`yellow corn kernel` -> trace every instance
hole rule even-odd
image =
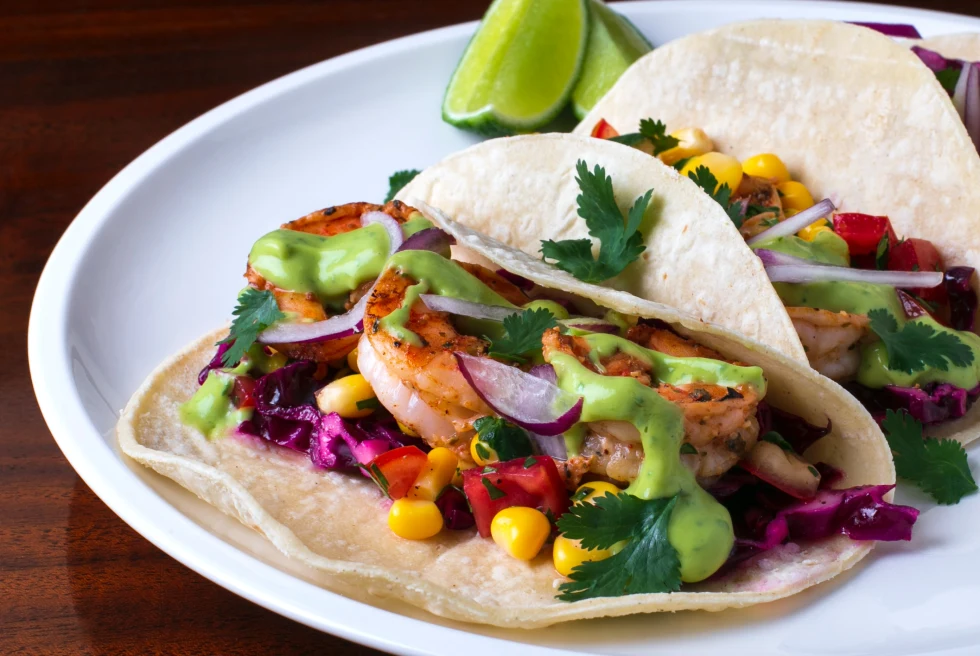
[[[412,499],[406,498],[395,500],[389,511],[388,524],[393,533],[402,538],[412,540],[423,540],[435,536],[443,529],[443,518],[439,509],[433,501]]]
[[[463,472],[476,466],[475,464],[465,461],[459,459],[451,484],[458,487],[463,487],[463,479],[462,474]]]
[[[499,457],[497,453],[485,443],[481,442],[477,434],[471,441],[470,446],[470,453],[472,458],[477,465],[482,466],[499,461]]]
[[[533,508],[514,506],[502,510],[496,514],[491,523],[491,535],[494,541],[512,556],[520,560],[531,560],[537,555],[545,543],[551,532],[551,524],[544,514]]]
[[[353,374],[336,380],[330,383],[317,392],[316,396],[318,408],[324,413],[337,412],[342,418],[356,418],[365,417],[371,414],[377,406],[377,401],[373,390],[365,378],[360,374]],[[362,404],[362,409],[357,407],[358,402]]]
[[[829,226],[829,222],[825,219],[820,219],[819,221],[803,228],[797,232],[797,236],[806,241],[811,242],[815,239],[816,236],[822,232],[833,232]]]
[[[396,420],[396,424],[401,432],[411,437],[419,437],[419,435],[411,428],[407,426]]]
[[[777,189],[779,193],[784,211],[789,215],[789,210],[795,210],[798,212],[810,208],[815,204],[811,194],[805,186],[801,183],[793,181],[788,181],[777,185]]]
[[[414,484],[406,495],[410,498],[434,501],[442,490],[451,482],[455,475],[458,462],[457,456],[451,451],[444,447],[436,447],[427,454],[427,465],[419,475]]]
[[[352,371],[356,373],[360,373],[357,363],[358,353],[358,349],[355,347],[347,356],[347,362],[348,366]]]
[[[739,188],[743,175],[742,165],[736,158],[717,152],[710,152],[705,154],[691,158],[682,168],[681,175],[687,178],[689,173],[693,173],[701,166],[706,166],[716,179],[719,188],[726,183],[733,193]]]
[[[602,481],[595,481],[582,484],[577,489],[573,496],[576,504],[591,502],[594,498],[604,496],[608,493],[615,495],[619,494],[621,490],[616,486],[608,482]]]
[[[560,534],[555,540],[553,546],[553,561],[556,570],[563,576],[569,576],[573,569],[585,562],[603,560],[614,555],[611,550],[604,549],[588,550],[580,546],[579,541],[567,538]]]
[[[743,171],[747,175],[759,177],[768,179],[777,184],[784,183],[790,181],[791,177],[787,168],[780,158],[776,154],[766,153],[747,158],[742,164]]]
[[[658,158],[665,164],[672,166],[680,160],[705,154],[711,152],[713,148],[713,142],[704,131],[699,128],[684,128],[671,133],[668,135],[679,140],[678,145],[659,154]]]

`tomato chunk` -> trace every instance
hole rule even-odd
[[[875,254],[883,235],[888,235],[889,248],[895,244],[897,240],[888,217],[854,213],[842,213],[834,216],[834,231],[847,242],[850,255],[855,256]]]
[[[256,380],[247,376],[236,376],[232,390],[231,397],[232,402],[236,408],[243,408],[254,407],[256,404],[254,396],[254,389],[256,385]]]
[[[895,271],[930,271],[945,272],[945,265],[942,257],[932,242],[923,239],[911,238],[898,243],[889,250],[888,269]],[[944,284],[931,288],[910,288],[911,293],[929,302],[943,304],[947,303],[947,294]]]
[[[603,139],[608,139],[619,136],[619,132],[614,128],[604,119],[600,119],[591,132],[592,137]]]
[[[391,500],[400,499],[406,495],[427,463],[427,455],[415,446],[405,446],[385,452],[379,455],[368,465],[369,473]]]
[[[567,511],[570,505],[569,497],[554,461],[549,456],[532,456],[494,464],[488,467],[476,467],[463,472],[463,489],[472,509],[480,536],[489,537],[492,520],[499,511],[514,506],[536,508],[556,520]]]

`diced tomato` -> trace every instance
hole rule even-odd
[[[895,271],[931,271],[945,272],[945,265],[941,255],[930,241],[922,239],[910,238],[899,243],[890,249],[887,269]],[[929,302],[941,304],[947,304],[947,294],[944,284],[933,288],[913,288],[908,290],[913,294]]]
[[[236,408],[246,408],[255,406],[254,390],[256,383],[255,379],[247,376],[236,376],[232,390],[231,398],[232,402]]]
[[[377,456],[368,466],[369,473],[392,500],[400,499],[406,495],[427,463],[427,455],[415,446],[405,446],[388,451]]]
[[[570,505],[569,497],[554,461],[549,456],[533,456],[494,464],[489,467],[476,467],[463,472],[463,489],[472,509],[480,536],[490,537],[491,522],[498,512],[508,507],[519,506],[535,508],[550,515],[555,521],[567,511]]]
[[[591,135],[593,137],[603,139],[609,139],[618,136],[621,134],[604,119],[600,119],[593,129]]]
[[[834,216],[834,231],[847,242],[850,255],[857,256],[875,254],[883,236],[888,234],[889,247],[893,246],[897,241],[895,234],[888,217],[854,213],[842,213]]]

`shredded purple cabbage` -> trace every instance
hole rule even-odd
[[[252,418],[239,425],[239,431],[300,452],[309,451],[311,437],[318,427],[321,415],[314,403],[314,394],[320,385],[314,375],[318,366],[311,361],[303,360],[288,365],[257,379],[254,394],[256,405]]]
[[[829,418],[826,427],[814,426],[798,416],[771,406],[764,401],[758,404],[756,416],[760,426],[759,434],[764,435],[771,430],[780,434],[793,448],[797,453],[802,454],[817,441],[831,432],[832,424]]]
[[[379,420],[375,418],[361,419],[356,421],[346,420],[336,413],[330,413],[321,417],[318,427],[311,438],[309,452],[313,464],[324,469],[352,469],[360,465],[367,465],[379,455],[392,449],[408,445],[419,445],[421,441],[410,437],[397,430],[393,420]]]
[[[845,386],[869,411],[879,424],[884,418],[887,410],[905,410],[915,419],[925,425],[937,424],[964,416],[980,395],[980,385],[972,389],[968,390],[946,383],[930,383],[921,388],[917,387],[907,388],[895,386],[888,386],[875,390],[853,382]]]
[[[216,353],[208,364],[199,372],[198,379],[199,385],[203,385],[212,370],[223,368],[222,358],[225,352],[231,347],[232,343],[219,343]]]
[[[921,39],[922,36],[914,25],[908,24],[885,23],[873,22],[852,22],[852,24],[868,28],[877,31],[887,36],[904,38]]]
[[[944,282],[949,300],[950,312],[950,326],[956,330],[973,331],[978,302],[977,296],[972,284],[975,273],[974,267],[957,266],[948,268],[945,273]]]
[[[452,530],[463,530],[471,528],[475,525],[474,517],[464,494],[457,488],[449,486],[442,493],[436,501],[436,505],[442,513],[446,527]]]

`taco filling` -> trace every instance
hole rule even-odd
[[[308,216],[261,237],[252,248],[232,332],[200,375],[198,391],[179,409],[182,421],[215,441],[241,439],[308,454],[314,468],[370,477],[387,500],[388,526],[401,539],[428,540],[444,530],[475,531],[519,560],[533,560],[549,542],[556,572],[567,578],[557,589],[561,600],[677,591],[786,543],[846,535],[855,540],[908,540],[918,511],[884,501],[891,484],[838,488],[848,474],[805,455],[833,426],[815,426],[766,399],[769,386],[764,369],[732,360],[659,320],[625,316],[586,299],[540,286],[476,256],[451,259],[451,237],[410,206],[396,201],[382,207],[355,203]],[[854,341],[868,350],[869,386],[914,382],[977,387],[973,369],[939,369],[911,378],[883,378],[886,367],[874,364],[875,346],[864,332]],[[799,307],[817,307],[829,302],[808,285],[789,285],[786,293],[800,295]],[[882,304],[893,287],[869,286],[867,292],[827,296]],[[958,333],[925,313],[915,321],[952,335]],[[820,245],[796,236],[782,241],[806,250]],[[867,316],[870,305],[847,306],[856,315]],[[786,217],[777,194],[773,218]],[[829,229],[821,239],[844,241]],[[902,307],[886,306],[897,318]]]
[[[592,137],[611,139],[645,150],[690,178],[726,210],[736,227],[762,261],[792,321],[813,369],[843,384],[882,422],[888,409],[904,409],[925,425],[937,425],[963,416],[980,395],[980,337],[974,332],[977,303],[973,267],[948,265],[932,242],[909,235],[897,236],[888,217],[838,211],[830,198],[816,203],[805,185],[794,180],[778,155],[767,152],[742,161],[715,151],[712,139],[699,128],[686,128],[667,134],[663,123],[645,118],[638,133],[621,135],[603,119],[593,128]]]

